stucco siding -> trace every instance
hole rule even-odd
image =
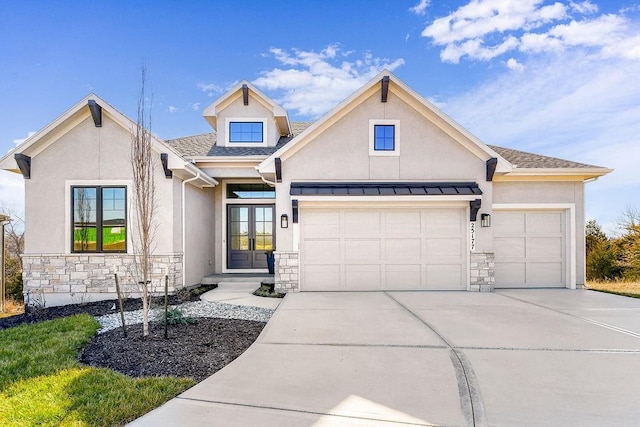
[[[244,106],[242,96],[233,101],[227,106],[217,113],[217,140],[219,145],[225,146],[227,138],[227,132],[226,123],[227,119],[242,118],[262,118],[267,119],[266,140],[268,146],[275,146],[280,136],[277,129],[273,113],[251,95],[249,97],[249,105]]]
[[[214,231],[214,190],[209,188],[201,189],[187,184],[186,189],[186,229],[185,278],[187,286],[200,283],[201,278],[214,270],[214,258],[215,254],[214,243],[215,238]]]
[[[102,128],[95,127],[90,117],[87,118],[44,150],[32,158],[32,170],[31,179],[25,181],[25,203],[27,215],[25,227],[28,231],[25,253],[53,254],[70,252],[71,228],[70,185],[104,185],[109,182],[127,183],[129,228],[128,233],[128,251],[133,252],[132,244],[135,233],[134,219],[135,211],[132,201],[133,194],[131,165],[129,159],[131,140],[128,132],[104,114]],[[173,186],[171,180],[165,179],[158,157],[156,167],[157,206],[157,222],[162,225],[155,237],[156,253],[169,253],[174,251],[172,230],[173,220]]]

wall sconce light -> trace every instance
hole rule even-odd
[[[483,214],[485,213],[481,214],[481,227],[490,227],[491,225],[491,218],[490,214]]]
[[[288,215],[284,214],[282,214],[281,217],[281,225],[280,223],[281,228],[288,228],[289,223],[288,219]]]

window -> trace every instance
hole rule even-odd
[[[253,143],[263,143],[263,122],[237,122],[233,121],[229,123],[229,142],[234,143],[242,143],[246,142]]]
[[[77,186],[72,188],[72,221],[73,227],[72,244],[73,252],[126,252],[127,229],[126,231],[126,187]]]
[[[275,189],[266,184],[227,184],[227,199],[271,199],[275,198]]]
[[[371,119],[369,122],[369,156],[400,156],[400,120],[378,119]]]
[[[374,125],[374,151],[393,151],[395,148],[395,125]]]

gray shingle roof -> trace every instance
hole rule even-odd
[[[208,133],[185,137],[164,141],[176,150],[183,156],[187,158],[207,156],[249,156],[253,155],[262,156],[268,156],[279,149],[312,124],[312,122],[292,122],[290,125],[292,136],[281,137],[275,147],[222,147],[217,145],[217,137],[216,133]]]
[[[519,168],[599,168],[595,166],[553,157],[535,154],[504,147],[489,145],[489,147],[495,151],[501,156],[511,163]]]
[[[292,136],[281,137],[275,147],[221,147],[216,144],[217,138],[216,133],[207,133],[164,141],[186,158],[209,156],[268,156],[286,144],[314,123],[312,122],[290,122]],[[506,160],[520,168],[598,168],[595,166],[571,161],[497,146],[488,145]]]

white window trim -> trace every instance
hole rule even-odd
[[[380,119],[369,119],[369,156],[396,157],[400,155],[400,120]],[[394,134],[394,150],[390,151],[384,150],[375,150],[375,125],[395,125]]]
[[[71,248],[71,217],[72,213],[71,208],[71,188],[77,186],[121,186],[126,187],[127,191],[127,235],[127,250],[126,254],[132,254],[132,225],[131,214],[133,205],[132,192],[132,180],[65,180],[65,254],[100,256],[107,254],[122,255],[122,253],[106,253],[102,252],[92,253],[72,253]]]
[[[237,118],[225,118],[225,145],[231,147],[263,147],[267,146],[267,118],[258,118],[241,117]],[[263,124],[263,134],[261,143],[239,142],[230,142],[230,122],[259,122]]]

